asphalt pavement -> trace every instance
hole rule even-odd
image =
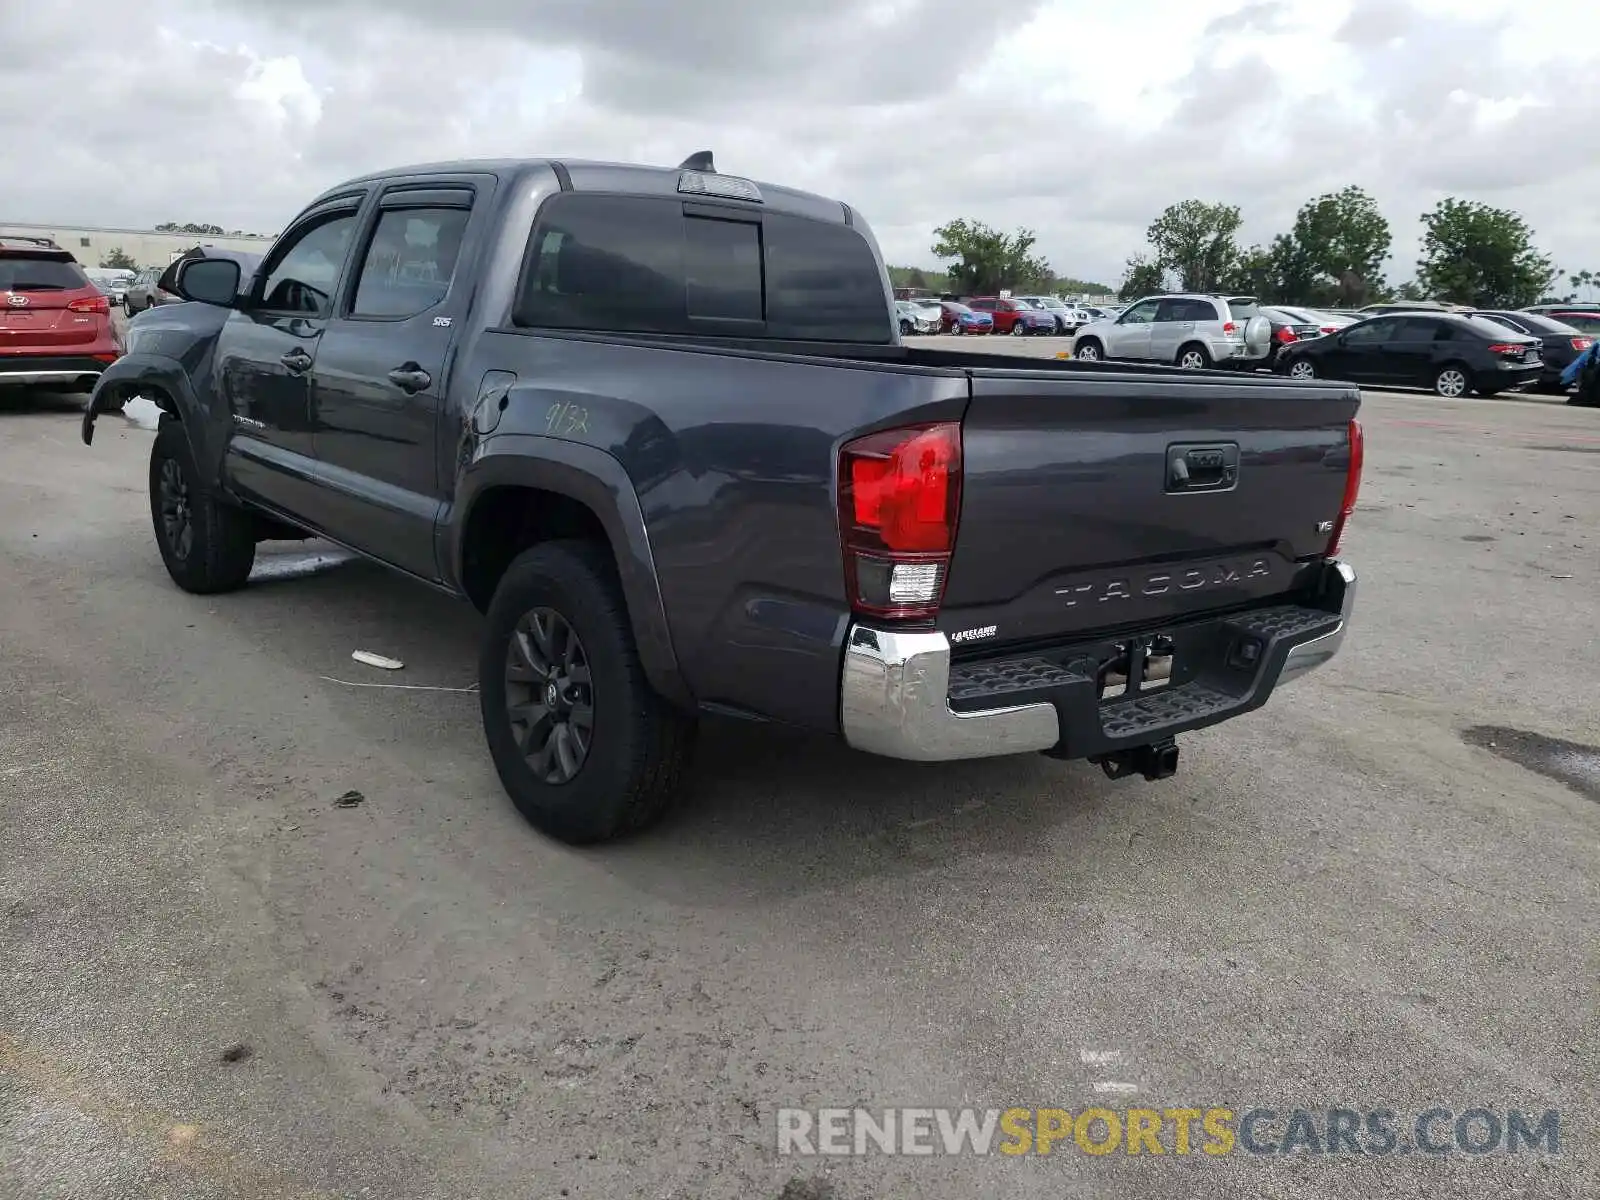
[[[822,739],[733,725],[707,728],[686,807],[645,837],[585,852],[544,841],[514,814],[484,751],[472,687],[478,619],[468,608],[317,544],[265,546],[257,581],[230,597],[189,597],[168,582],[149,532],[146,429],[105,416],[92,450],[78,441],[80,396],[0,399],[0,1198],[448,1199],[550,1197],[776,1198],[1593,1196],[1600,1193],[1600,854],[1600,711],[1594,686],[1600,609],[1600,413],[1540,401],[1367,397],[1368,470],[1346,550],[1362,576],[1356,622],[1341,657],[1246,718],[1184,738],[1181,774],[1162,784],[1107,780],[1095,767],[1031,757],[926,768],[869,759]],[[1093,1155],[1065,1144],[1049,1155],[778,1157],[779,1107],[1173,1107],[1420,1111],[1559,1112],[1559,1152]],[[396,674],[351,662],[357,648],[404,660]]]

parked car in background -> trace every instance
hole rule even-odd
[[[940,332],[941,322],[940,310],[936,304],[930,305],[917,303],[916,301],[896,301],[897,318],[902,336],[909,336],[915,334],[935,334]]]
[[[1072,349],[1073,358],[1084,361],[1127,360],[1169,363],[1194,370],[1218,365],[1250,366],[1267,361],[1270,351],[1271,327],[1252,297],[1188,294],[1146,297],[1127,307],[1117,318],[1090,323],[1079,330]]]
[[[1558,321],[1572,327],[1589,336],[1600,336],[1600,305],[1590,306],[1571,305],[1567,306],[1518,310],[1524,312],[1534,312]]]
[[[1494,321],[1518,333],[1539,339],[1544,368],[1536,385],[1537,389],[1554,395],[1566,392],[1562,377],[1567,366],[1594,343],[1594,338],[1574,327],[1552,317],[1536,313],[1500,310],[1477,310],[1473,315]]]
[[[179,302],[180,297],[159,287],[159,281],[165,268],[152,267],[141,270],[127,288],[122,301],[124,312],[130,317],[138,313],[161,305]]]
[[[119,355],[108,298],[89,278],[71,254],[48,239],[0,235],[0,385],[36,385],[48,387],[87,389]]]
[[[1307,308],[1299,306],[1275,305],[1277,310],[1287,315],[1295,321],[1316,325],[1320,333],[1325,334],[1335,332],[1361,319],[1354,314]]]
[[[1408,312],[1457,312],[1470,311],[1466,306],[1450,304],[1430,300],[1374,303],[1355,310],[1356,315],[1363,317]]]
[[[1018,298],[979,297],[967,301],[968,306],[975,311],[990,313],[993,319],[994,332],[1019,336],[1055,334],[1058,330],[1058,323],[1053,313],[1032,306]]]
[[[941,328],[943,332],[954,334],[991,334],[994,330],[994,319],[992,314],[972,309],[959,301],[940,301],[941,313]]]
[[[101,268],[84,268],[85,275],[107,296],[113,307],[120,307],[124,300],[128,284],[136,275],[135,271]]]
[[[1440,312],[1391,314],[1360,321],[1339,332],[1286,347],[1279,355],[1276,369],[1294,379],[1329,379],[1368,384],[1427,386],[1445,398],[1457,398],[1471,391],[1485,397],[1536,383],[1544,371],[1539,341],[1495,322],[1470,315]]]
[[[1322,325],[1303,313],[1297,314],[1287,309],[1275,307],[1263,307],[1259,311],[1269,322],[1271,330],[1268,354],[1257,366],[1272,367],[1282,347],[1304,340],[1322,336]]]
[[[1050,313],[1056,321],[1056,332],[1068,335],[1075,334],[1080,327],[1093,319],[1087,310],[1071,305],[1057,297],[1051,296],[1020,296],[1015,299],[1036,309]]]

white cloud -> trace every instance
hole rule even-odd
[[[1056,269],[1111,282],[1163,206],[1191,196],[1240,204],[1248,240],[1268,240],[1307,198],[1355,182],[1376,195],[1396,230],[1392,279],[1410,276],[1421,213],[1447,193],[1520,209],[1561,266],[1600,268],[1600,90],[1589,39],[1568,8],[1491,0],[1234,0],[1086,4],[1047,0],[975,7],[965,0],[817,0],[800,5],[704,0],[669,6],[651,0],[243,0],[76,0],[72,5],[0,3],[0,43],[9,47],[0,93],[0,219],[117,224],[196,220],[249,229],[277,229],[310,196],[343,178],[386,165],[441,158],[549,154],[673,163],[692,150],[711,146],[725,169],[840,196],[867,213],[892,261],[928,264],[932,227],[954,216],[1033,227]]]

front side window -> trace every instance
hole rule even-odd
[[[1142,324],[1151,323],[1155,318],[1160,301],[1153,299],[1138,303],[1126,311],[1120,319],[1118,323],[1129,324]]]
[[[350,315],[360,317],[404,318],[417,315],[440,303],[446,296],[455,271],[463,236],[471,213],[466,208],[391,209],[382,212],[362,262]]]
[[[356,213],[350,211],[328,216],[305,228],[285,250],[275,258],[262,285],[260,306],[267,311],[326,317],[331,314],[333,293],[356,223]]]

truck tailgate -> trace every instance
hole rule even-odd
[[[971,403],[963,425],[963,487],[958,534],[938,625],[957,645],[980,640],[984,647],[1164,621],[1293,592],[1308,565],[1323,554],[1342,503],[1349,457],[1349,425],[1360,404],[1356,387],[1193,372],[1143,375],[973,369]]]

